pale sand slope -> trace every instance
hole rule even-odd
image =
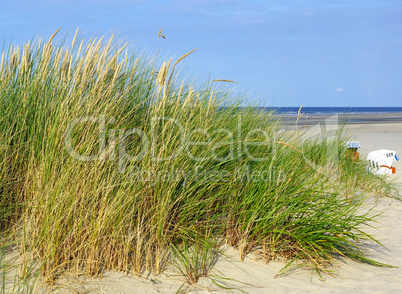
[[[243,262],[239,261],[238,254],[235,250],[229,249],[225,252],[230,258],[220,257],[215,266],[212,275],[229,278],[227,283],[239,289],[226,290],[218,287],[212,283],[210,278],[204,278],[194,286],[183,285],[180,292],[203,293],[241,293],[240,289],[252,293],[402,293],[402,202],[388,198],[384,198],[379,200],[375,210],[384,212],[377,225],[378,229],[367,230],[386,246],[388,250],[377,251],[382,247],[370,245],[369,256],[378,261],[394,265],[399,268],[380,268],[349,261],[337,261],[335,271],[336,277],[324,276],[324,280],[320,280],[315,272],[307,270],[296,270],[283,277],[273,278],[285,264],[280,262],[272,262],[268,264],[248,258]],[[152,279],[138,278],[117,273],[106,273],[103,279],[82,278],[60,279],[52,293],[175,293],[183,284],[184,279],[176,272],[169,272]],[[365,158],[364,154],[376,149],[387,149],[396,150],[402,158],[402,125],[397,124],[383,125],[353,125],[348,128],[362,144],[361,159]],[[397,174],[392,176],[402,183],[402,168],[401,163],[396,163]],[[372,205],[376,200],[372,199],[368,205]],[[237,282],[235,280],[244,282],[248,285]]]

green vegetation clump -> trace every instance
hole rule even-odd
[[[230,91],[218,81],[196,87],[186,80],[181,80],[177,65],[186,55],[173,64],[172,59],[157,66],[155,61],[134,54],[111,41],[95,40],[85,42],[75,35],[72,45],[54,46],[53,35],[47,43],[39,40],[19,48],[12,45],[2,53],[0,68],[0,226],[2,234],[16,232],[18,245],[40,262],[41,273],[49,283],[66,270],[78,274],[97,275],[106,270],[128,271],[140,274],[147,270],[158,275],[170,264],[176,265],[191,283],[208,274],[214,259],[212,255],[223,243],[238,248],[242,258],[252,252],[268,261],[283,257],[290,262],[283,272],[295,265],[309,265],[321,272],[337,256],[378,265],[375,261],[366,258],[358,242],[365,240],[376,241],[363,230],[375,216],[360,209],[364,197],[355,194],[372,181],[361,164],[352,165],[344,156],[345,139],[337,132],[332,140],[325,134],[318,139],[304,139],[305,131],[289,132],[282,128],[275,115],[252,107],[239,108]],[[332,150],[337,159],[336,164],[326,164],[328,150]]]

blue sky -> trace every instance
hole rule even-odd
[[[0,1],[0,39],[21,44],[36,36],[47,37],[61,26],[60,36],[73,34],[78,26],[85,38],[108,35],[116,31],[121,39],[127,41],[152,55],[159,50],[161,56],[178,57],[193,49],[199,49],[187,58],[187,67],[201,80],[212,78],[230,79],[238,82],[236,89],[248,95],[248,99],[262,106],[361,106],[402,106],[402,1],[378,0],[294,1],[288,0],[267,1],[225,0],[172,0],[168,1],[148,0],[72,0]],[[162,28],[167,40],[157,39],[158,31]]]

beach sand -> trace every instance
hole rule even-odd
[[[372,228],[367,230],[384,245],[386,250],[379,245],[371,244],[366,248],[369,257],[381,262],[396,266],[396,268],[376,267],[341,259],[336,261],[333,268],[333,277],[325,274],[321,278],[314,270],[298,269],[280,277],[274,277],[286,263],[276,261],[266,264],[249,256],[241,263],[237,250],[227,248],[225,255],[219,257],[209,277],[203,278],[195,285],[189,285],[184,282],[184,278],[176,271],[171,269],[156,277],[138,278],[130,274],[115,273],[109,272],[104,274],[103,278],[73,277],[61,277],[54,286],[45,292],[58,293],[169,293],[187,293],[240,293],[244,291],[251,293],[379,293],[402,293],[402,202],[389,198],[378,199],[374,198],[367,200],[367,208],[376,203],[375,210],[383,213],[375,225],[376,229]],[[363,160],[369,151],[380,149],[396,150],[402,158],[402,114],[399,121],[385,119],[380,123],[350,124],[345,131],[352,135],[353,139],[360,141],[363,148],[359,151]],[[400,161],[393,165],[397,168],[397,173],[388,177],[402,185],[402,165]],[[214,284],[213,280],[218,283],[224,281],[229,289],[223,289]]]
[[[279,117],[283,123],[287,125],[292,125],[296,124],[296,120],[299,125],[311,126],[315,124],[324,122],[325,119],[336,116],[341,123],[345,123],[348,125],[368,125],[401,124],[402,122],[402,113],[358,113],[356,114],[350,114],[328,115],[302,115],[299,118],[295,115],[291,115],[283,116],[277,115],[278,119]],[[378,127],[374,126],[374,130]],[[381,129],[378,130],[381,132]]]

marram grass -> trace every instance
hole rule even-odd
[[[252,107],[239,108],[229,91],[218,87],[220,79],[198,87],[179,79],[178,63],[190,53],[184,55],[175,62],[171,59],[159,66],[152,61],[116,45],[113,40],[96,39],[86,42],[75,35],[71,45],[54,45],[53,36],[47,41],[37,40],[20,47],[12,45],[2,52],[0,71],[0,226],[2,233],[17,232],[19,245],[40,261],[42,275],[50,283],[66,270],[78,274],[97,275],[106,270],[140,273],[148,271],[158,274],[171,264],[176,265],[191,284],[207,273],[211,266],[212,254],[223,242],[238,249],[242,258],[249,253],[257,254],[268,262],[276,258],[286,258],[290,265],[306,264],[321,272],[335,258],[340,256],[377,265],[381,264],[366,257],[358,242],[365,240],[377,241],[363,231],[375,216],[360,210],[363,197],[353,196],[377,178],[369,178],[363,165],[349,163],[344,156],[344,138],[338,133],[334,140],[303,140],[302,133],[283,131],[275,116]],[[330,143],[339,159],[331,172],[338,175],[329,181],[327,173],[320,172],[312,164],[323,165]]]

